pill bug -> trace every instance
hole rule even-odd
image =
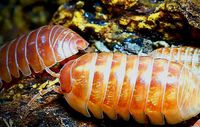
[[[164,58],[168,60],[174,61],[185,65],[186,67],[190,69],[196,74],[200,76],[200,50],[199,48],[183,46],[184,47],[176,47],[164,48],[160,48],[155,50],[149,54],[151,56],[157,58]]]
[[[47,25],[39,28],[21,36],[14,40],[9,43],[4,44],[0,49],[0,82],[2,85],[2,80],[8,83],[12,80],[12,76],[16,78],[19,78],[21,72],[24,76],[28,76],[32,73],[31,69],[36,73],[38,73],[44,70],[48,71],[47,72],[55,77],[57,76],[56,73],[52,72],[49,68],[56,64],[56,63],[61,61],[75,54],[80,50],[84,50],[88,45],[88,44],[85,40],[72,30],[59,25]]]
[[[111,119],[114,120],[119,116],[125,120],[129,120],[131,115],[138,123],[146,123],[148,118],[152,124],[162,125],[166,122],[169,124],[175,124],[191,118],[200,112],[200,95],[199,91],[200,89],[199,78],[187,68],[181,64],[163,59],[146,56],[127,55],[119,53],[88,53],[74,60],[72,60],[65,64],[60,73],[60,87],[63,95],[70,106],[77,111],[86,116],[90,117],[92,113],[94,117],[101,119],[104,117],[103,112]]]

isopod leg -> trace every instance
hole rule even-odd
[[[60,75],[59,73],[56,73],[52,71],[48,68],[45,68],[46,72],[52,76],[57,78],[61,76]]]
[[[30,106],[38,99],[43,97],[41,96],[43,96],[48,93],[52,91],[56,92],[57,93],[62,94],[62,90],[61,90],[60,86],[53,85],[53,86],[46,89],[44,89],[40,91],[38,92],[40,93],[38,93],[32,97],[32,98],[28,103],[27,105]],[[54,82],[54,84],[58,83],[58,82],[57,78]]]

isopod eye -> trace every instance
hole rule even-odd
[[[73,60],[71,61],[70,61],[64,65],[60,72],[60,78],[59,76],[61,87],[61,89],[63,93],[69,93],[71,90],[72,89],[71,82],[72,78],[71,80],[71,68],[73,64]]]
[[[87,48],[89,44],[88,42],[83,39],[80,39],[76,41],[78,51],[79,50],[83,50]]]

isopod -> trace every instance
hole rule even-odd
[[[177,62],[183,64],[190,69],[196,74],[200,76],[200,50],[199,48],[189,47],[184,46],[182,47],[176,47],[164,48],[160,48],[155,50],[148,55],[155,57],[156,58],[165,58],[165,59]]]
[[[70,61],[64,65],[60,72],[60,89],[66,100],[71,107],[85,116],[90,117],[92,112],[94,117],[101,119],[104,117],[103,112],[111,119],[114,120],[120,117],[128,121],[131,115],[138,123],[146,123],[148,118],[152,124],[161,125],[165,124],[165,119],[168,124],[175,124],[191,118],[200,112],[200,81],[198,77],[182,64],[167,60],[148,56],[127,55],[119,53],[89,53]]]
[[[12,80],[12,76],[16,78],[20,78],[20,72],[25,76],[29,76],[31,73],[31,68],[36,73],[38,73],[44,70],[45,70],[49,73],[54,76],[56,76],[56,74],[49,69],[51,67],[57,63],[75,54],[80,50],[84,50],[88,45],[88,43],[81,37],[76,33],[70,29],[57,25],[46,25],[48,26],[43,26],[39,28],[21,36],[14,40],[9,43],[7,43],[0,48],[0,82],[4,81],[8,83]]]

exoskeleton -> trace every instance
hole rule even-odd
[[[49,69],[51,67],[57,63],[75,54],[80,50],[84,50],[88,45],[88,43],[81,37],[73,31],[72,30],[58,25],[53,25],[55,26],[47,25],[49,26],[44,26],[30,32],[21,36],[14,40],[9,43],[7,43],[0,48],[0,82],[2,80],[8,83],[12,80],[12,76],[16,78],[20,78],[20,71],[24,76],[28,76],[31,75],[31,68],[36,73],[38,73],[44,70],[45,70],[49,73],[54,76],[56,76],[56,74]]]
[[[74,60],[68,62],[62,69],[60,73],[60,79],[61,89],[64,96],[69,105],[77,111],[88,117],[92,116],[89,111],[97,118],[102,119],[103,117],[103,111],[110,119],[115,120],[119,116],[125,120],[128,120],[132,116],[138,123],[145,123],[148,117],[152,124],[164,125],[165,121],[170,124],[175,124],[191,118],[200,112],[200,82],[199,78],[188,69],[184,65],[163,59],[155,58],[147,56],[126,55],[119,53],[88,53]]]
[[[196,74],[200,76],[200,50],[199,48],[189,47],[184,46],[182,47],[176,47],[166,48],[162,48],[155,50],[149,54],[151,56],[157,58],[164,58],[168,60],[177,62],[182,64],[193,71]]]

